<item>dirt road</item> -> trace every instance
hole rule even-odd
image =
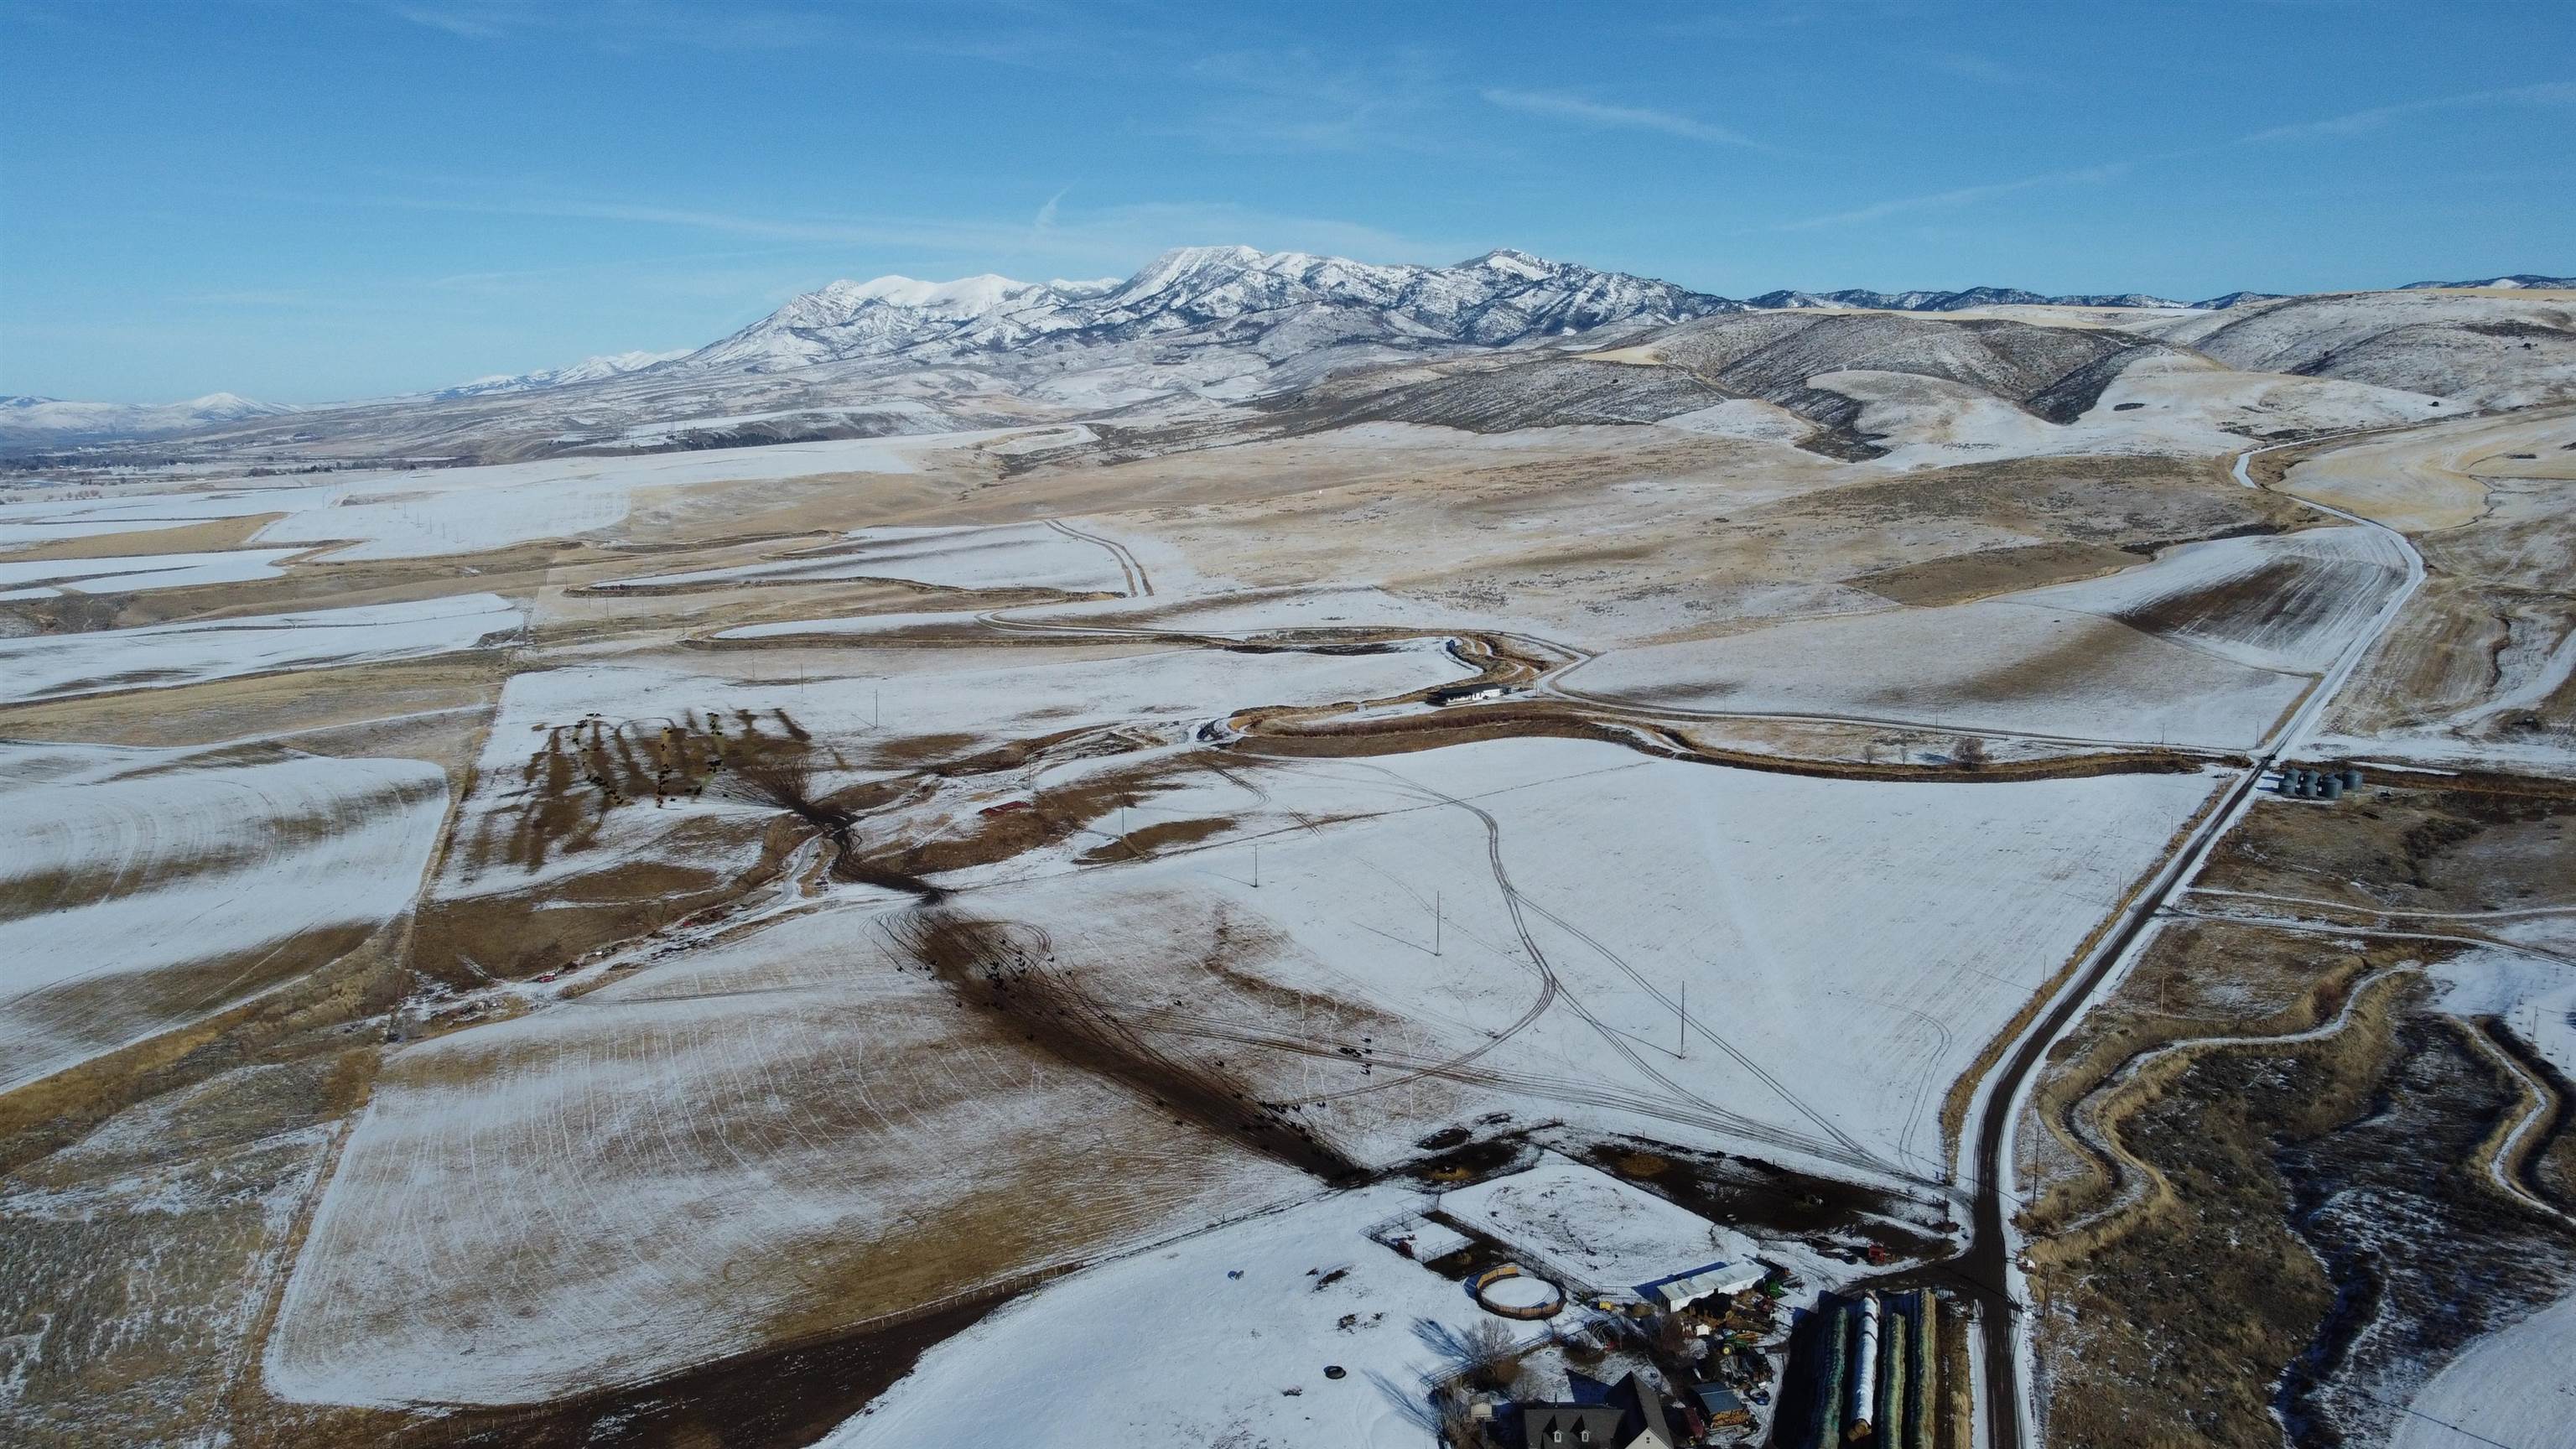
[[[2328,705],[2424,581],[2423,557],[2402,533],[2368,518],[2300,498],[2320,511],[2388,534],[2407,559],[2407,578],[2296,710],[2280,725],[2263,751],[2144,891],[2139,892],[2119,926],[2007,1054],[1980,1100],[1981,1114],[1972,1137],[1974,1190],[1969,1247],[1939,1272],[1980,1306],[1984,1355],[1985,1443],[1992,1449],[2025,1449],[2030,1439],[2033,1352],[2024,1307],[2027,1290],[2016,1264],[2020,1243],[2012,1221],[2014,1133],[2022,1105],[2048,1052],[2117,976],[2160,911],[2199,870],[2218,841],[2244,817],[2263,775],[2276,761],[2299,751]],[[2239,453],[2231,471],[2242,485],[2257,488],[2248,471],[2251,459],[2269,447]]]

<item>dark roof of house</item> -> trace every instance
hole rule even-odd
[[[1623,1443],[1622,1425],[1627,1415],[1621,1407],[1608,1404],[1532,1403],[1520,1406],[1526,1449],[1559,1449],[1568,1445],[1589,1444],[1614,1449]]]
[[[1669,1447],[1677,1442],[1660,1396],[1633,1371],[1599,1403],[1531,1403],[1520,1406],[1526,1449],[1560,1449],[1574,1445],[1598,1445],[1608,1449],[1624,1449],[1640,1443]]]

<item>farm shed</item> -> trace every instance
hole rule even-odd
[[[1729,1296],[1755,1288],[1767,1275],[1767,1270],[1758,1264],[1718,1262],[1643,1286],[1669,1311],[1715,1296]]]

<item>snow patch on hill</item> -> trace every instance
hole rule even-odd
[[[139,437],[163,435],[295,412],[293,408],[254,401],[226,391],[166,405],[71,401],[23,395],[0,397],[0,442],[32,441],[45,442],[111,437]]]

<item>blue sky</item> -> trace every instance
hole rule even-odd
[[[2060,3],[1749,0],[1692,5],[979,3],[682,5],[671,0],[298,0],[139,4],[14,0],[0,8],[0,392],[154,401],[221,389],[288,403],[388,394],[620,350],[702,344],[834,276],[1123,275],[1166,246],[1234,241],[1389,261],[1448,262],[1506,245],[1738,295],[1779,287],[2022,285],[2046,291],[2313,290],[2576,266],[2576,4],[2323,0]]]

